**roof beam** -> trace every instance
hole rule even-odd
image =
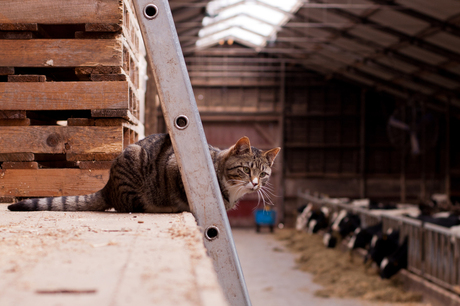
[[[443,21],[423,13],[413,9],[402,6],[398,4],[393,0],[368,0],[377,4],[386,5],[402,13],[407,15],[424,21],[428,23],[433,27],[436,27],[443,31],[445,31],[453,35],[460,37],[460,28],[456,25],[446,21]]]
[[[423,39],[416,37],[408,35],[402,32],[392,28],[385,26],[373,21],[366,17],[362,17],[347,11],[340,9],[331,9],[331,12],[351,20],[358,24],[362,24],[368,26],[373,26],[384,32],[397,37],[402,41],[405,41],[412,45],[418,46],[422,48],[447,58],[451,60],[457,61],[460,57],[460,53],[454,52],[423,40]],[[321,0],[310,0],[316,3],[321,3]]]

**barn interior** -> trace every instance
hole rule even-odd
[[[252,145],[264,149],[281,146],[282,154],[277,159],[273,181],[275,197],[271,198],[281,223],[292,227],[295,218],[296,196],[299,189],[337,197],[359,198],[417,204],[439,193],[454,197],[459,196],[460,170],[459,149],[455,139],[459,124],[460,38],[460,4],[451,0],[436,1],[327,0],[297,1],[203,1],[171,0],[170,5],[208,142],[216,147],[228,147],[243,135],[249,136]],[[165,131],[160,108],[152,95],[147,94],[145,121],[146,134]],[[247,197],[239,209],[230,213],[230,219],[234,225],[253,225],[252,211],[258,202],[257,197]],[[149,82],[151,91],[155,87]]]
[[[455,136],[460,126],[460,1],[448,0],[168,0],[208,144],[225,149],[246,135],[253,146],[264,150],[280,147],[267,191],[246,195],[228,217],[245,255],[252,258],[246,266],[260,268],[261,258],[272,259],[289,252],[272,245],[272,236],[246,235],[256,227],[257,210],[276,212],[276,220],[271,226],[293,229],[309,203],[312,210],[339,214],[345,210],[360,218],[362,227],[381,224],[381,235],[400,230],[399,245],[409,236],[408,266],[402,270],[404,281],[435,297],[433,305],[460,305],[460,237],[458,232],[418,219],[374,214],[359,205],[361,198],[374,203],[398,203],[407,209],[442,199],[448,209],[455,208],[459,223],[457,201],[460,197],[460,149]],[[106,185],[112,160],[129,145],[150,134],[167,132],[155,78],[145,58],[146,52],[132,0],[6,1],[0,20],[0,202],[9,204],[28,198],[54,197],[93,193]],[[191,214],[127,214],[82,212],[31,212],[16,214],[0,204],[0,228],[3,250],[0,289],[10,293],[0,297],[11,305],[29,305],[39,300],[43,305],[70,301],[69,294],[79,294],[85,304],[119,300],[126,305],[146,302],[187,305],[226,305],[224,293],[202,242],[208,242]],[[172,287],[171,275],[178,275],[184,285],[180,293]],[[188,264],[169,271],[170,257]],[[273,294],[278,294],[277,282],[287,265],[274,274]],[[313,227],[300,231],[279,231],[295,238]],[[340,244],[345,250],[354,231],[350,231]],[[259,305],[270,305],[269,290],[261,289],[266,297]],[[286,302],[293,290],[279,294]],[[263,245],[262,255],[250,247]],[[265,266],[257,281],[266,278]],[[158,259],[154,269],[147,260]],[[132,290],[140,290],[135,300]],[[277,259],[265,263],[275,266]]]

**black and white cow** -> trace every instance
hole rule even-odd
[[[382,232],[382,222],[378,223],[378,224],[364,228],[359,227],[355,230],[353,235],[349,241],[348,243],[348,247],[351,251],[352,250],[359,248],[365,248],[370,244],[372,239],[374,235],[377,235]]]
[[[313,208],[313,204],[311,203],[308,204],[308,205],[298,208],[298,213],[299,213],[296,220],[296,230],[301,231],[299,230],[303,230],[306,227],[308,220],[309,215]]]
[[[330,212],[328,208],[326,207],[321,207],[321,209],[315,210],[312,211],[310,216],[308,220],[308,232],[311,233],[317,233],[320,229],[327,228],[329,224],[329,218]]]
[[[385,233],[381,233],[373,236],[368,253],[363,261],[373,260],[379,267],[384,258],[396,251],[399,245],[399,238],[400,234],[399,230],[394,230],[390,228]]]
[[[388,279],[397,273],[402,269],[406,269],[408,264],[408,237],[406,236],[402,244],[398,247],[396,251],[382,260],[380,266],[380,275],[382,279]]]

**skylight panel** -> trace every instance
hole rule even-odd
[[[263,36],[268,36],[272,34],[275,30],[275,26],[260,21],[244,15],[240,15],[231,18],[208,26],[204,28],[199,31],[199,36],[202,37],[209,35],[213,33],[227,29],[233,27],[240,27],[256,33]]]
[[[251,47],[259,48],[264,46],[269,38],[275,37],[277,29],[288,21],[292,13],[296,12],[302,4],[302,0],[215,0],[208,3],[207,8],[207,12],[209,16],[203,19],[203,28],[199,32],[199,39],[196,44],[197,48],[216,44],[225,39],[233,38],[238,41]]]
[[[244,44],[249,45],[252,47],[257,47],[264,44],[264,37],[248,31],[244,29],[236,27],[232,27],[232,28],[219,32],[210,35],[198,40],[196,45],[199,47],[204,47],[212,45],[219,41],[223,39],[227,39],[231,38]]]

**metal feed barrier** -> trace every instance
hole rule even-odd
[[[298,192],[298,203],[311,203],[317,208],[324,206],[329,208],[332,212],[338,212],[343,209],[358,214],[361,219],[361,223],[363,227],[371,226],[377,223],[382,222],[384,232],[390,228],[396,229],[400,231],[400,241],[401,243],[406,235],[409,238],[408,253],[408,270],[413,273],[455,293],[459,294],[460,282],[460,234],[443,227],[402,216],[393,216],[378,214],[370,210],[358,207],[354,207],[344,201],[339,201],[338,199],[322,198],[306,193]]]

